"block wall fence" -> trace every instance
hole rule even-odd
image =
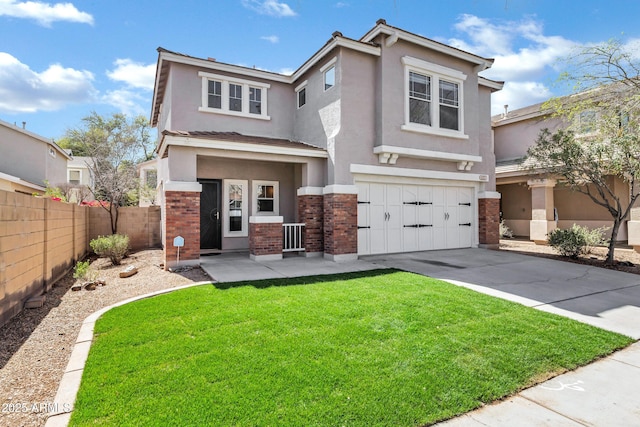
[[[108,212],[99,207],[85,207],[12,192],[0,191],[0,327],[20,312],[28,299],[45,293],[74,267],[76,262],[83,259],[90,251],[89,241],[100,235],[110,235],[111,231]],[[141,208],[137,207],[121,208],[118,228],[120,233],[129,235],[132,251],[153,247],[160,247],[160,208],[155,206]]]

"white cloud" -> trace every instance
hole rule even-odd
[[[247,8],[261,14],[278,17],[291,17],[297,15],[290,7],[288,4],[274,0],[242,0],[242,5]]]
[[[335,4],[336,9],[337,8],[341,8],[348,7],[351,5],[349,3],[340,1]]]
[[[289,68],[282,68],[279,72],[280,74],[287,75],[287,76],[292,75],[295,71],[295,69]]]
[[[269,36],[265,36],[259,37],[263,40],[269,41],[271,43],[275,44],[279,42],[279,37],[275,35],[271,35]]]
[[[27,1],[19,2],[15,0],[0,0],[0,16],[5,16],[28,19],[32,19],[44,26],[49,27],[53,22],[60,21],[65,21],[89,24],[93,26],[94,20],[92,15],[88,13],[79,11],[72,3],[59,3],[53,4],[36,1]]]
[[[147,109],[140,105],[144,103],[148,103],[148,97],[144,96],[138,92],[127,89],[117,89],[115,90],[107,91],[105,95],[101,98],[104,103],[111,105],[119,109],[123,113],[130,116],[135,116],[148,113]]]
[[[70,104],[77,104],[92,101],[95,97],[96,91],[93,85],[94,76],[91,72],[84,70],[77,70],[70,68],[65,68],[59,64],[50,65],[47,69],[40,73],[34,71],[14,57],[8,53],[0,52],[0,111],[12,113],[19,112],[56,111]]]
[[[500,114],[504,112],[504,105],[508,105],[510,111],[545,101],[553,96],[550,90],[543,84],[539,82],[529,81],[524,82],[506,82],[502,90],[492,94],[492,102],[491,115]]]
[[[545,35],[543,24],[534,17],[528,17],[518,21],[493,21],[466,14],[460,17],[454,27],[462,36],[445,41],[458,48],[486,57],[495,58],[493,66],[481,74],[485,77],[506,82],[504,88],[492,95],[492,114],[503,113],[504,105],[508,104],[510,110],[542,102],[555,95],[542,82],[557,72],[556,68],[559,60],[569,54],[578,44],[563,37]]]
[[[148,90],[153,90],[155,81],[156,63],[147,65],[128,59],[118,59],[114,62],[115,68],[112,70],[106,72],[107,76],[112,80],[126,83],[130,87]]]

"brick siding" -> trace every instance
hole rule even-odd
[[[318,253],[324,251],[324,224],[323,226],[324,215],[323,211],[324,207],[324,199],[322,195],[304,195],[298,197],[298,218],[301,223],[305,223],[304,232],[304,238],[305,252],[310,253]]]
[[[479,222],[479,243],[486,245],[495,245],[499,244],[499,224],[500,220],[499,215],[500,199],[494,198],[482,198],[478,200]]]
[[[185,239],[184,247],[180,247],[180,261],[187,261],[200,260],[200,193],[188,191],[165,191],[165,198],[166,227],[165,244],[165,269],[168,268],[168,263],[177,261],[177,249],[173,244],[174,237],[181,236]]]
[[[274,255],[282,254],[283,246],[283,227],[281,222],[275,223],[250,223],[249,232],[249,245],[250,254],[255,256]]]
[[[357,254],[357,194],[324,194],[324,253],[332,255]]]

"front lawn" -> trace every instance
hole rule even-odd
[[[631,339],[567,319],[481,294],[437,280],[405,272],[387,270],[362,273],[194,287],[124,305],[108,312],[96,323],[96,338],[90,352],[70,425],[291,426],[418,426],[446,419],[508,395],[558,373],[578,367],[631,343]]]

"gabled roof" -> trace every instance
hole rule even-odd
[[[399,39],[407,41],[424,47],[447,54],[480,66],[480,71],[490,68],[494,61],[492,58],[485,58],[442,43],[404,30],[387,24],[384,19],[380,19],[376,22],[376,26],[364,35],[360,40],[364,42],[371,42],[380,34],[390,35],[390,39],[386,42],[389,46]]]
[[[71,156],[52,139],[48,139],[42,136],[30,131],[7,122],[0,120],[0,125],[16,132],[21,133],[33,139],[39,140],[45,144],[50,146],[70,161]]]

